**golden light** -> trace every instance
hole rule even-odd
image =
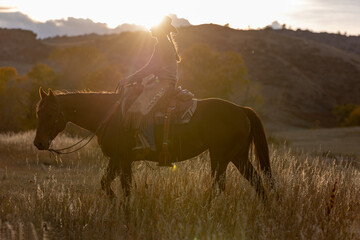
[[[165,15],[164,13],[164,15],[160,15],[149,17],[139,16],[138,20],[138,24],[141,25],[145,26],[149,31],[151,27],[156,25],[159,24],[162,19]]]
[[[184,18],[190,21],[193,25],[208,23],[213,23],[221,25],[229,23],[231,28],[238,28],[247,29],[249,25],[252,28],[264,27],[276,20],[280,23],[285,23],[294,27],[304,25],[314,30],[318,29],[325,30],[330,28],[326,16],[337,16],[343,23],[349,25],[341,29],[352,29],[353,32],[358,34],[358,25],[354,24],[358,18],[357,5],[343,4],[332,2],[331,4],[324,1],[308,0],[275,0],[271,1],[261,0],[252,1],[240,0],[207,1],[203,0],[184,0],[180,1],[156,0],[149,1],[139,0],[124,1],[106,0],[99,1],[71,0],[54,1],[44,0],[1,0],[2,12],[5,6],[11,7],[9,11],[18,11],[27,15],[35,21],[44,22],[51,19],[65,19],[70,17],[86,19],[90,19],[97,23],[106,23],[110,28],[114,28],[124,23],[140,25],[144,26],[149,29],[160,21],[162,17],[170,13],[175,14],[180,18]],[[331,29],[340,29],[339,21],[336,21]],[[341,8],[336,15],[331,12],[334,7]],[[346,19],[344,13],[345,10],[349,14]]]
[[[92,11],[87,15],[92,15],[96,21],[107,23],[109,27],[114,28],[124,23],[134,24],[143,26],[149,29],[153,26],[159,23],[163,17],[169,13],[168,9],[156,8],[156,3],[149,1],[141,2],[133,1],[126,3],[125,9],[120,2],[113,2],[108,0],[108,7],[102,6],[101,10],[97,9],[94,10],[90,9],[87,11]]]
[[[50,19],[62,19],[70,17],[89,19],[93,20],[95,22],[106,23],[109,27],[114,28],[124,23],[135,24],[144,26],[149,29],[153,26],[160,22],[162,18],[172,12],[170,5],[175,5],[170,3],[167,1],[145,1],[135,0],[126,2],[110,0],[104,0],[100,3],[96,1],[87,1],[81,0],[77,1],[69,0],[58,1],[36,0],[31,1],[17,0],[5,0],[4,4],[17,7],[17,10],[26,14],[35,20],[43,22]]]

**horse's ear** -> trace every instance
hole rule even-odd
[[[45,99],[47,96],[48,98],[48,96],[42,88],[41,86],[39,89],[39,94],[41,99]]]
[[[48,91],[48,96],[52,98],[55,98],[55,96],[52,90],[49,88]]]

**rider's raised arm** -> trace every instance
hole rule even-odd
[[[127,83],[131,83],[136,81],[140,81],[147,76],[151,74],[156,74],[157,70],[158,71],[160,63],[160,57],[156,46],[150,59],[147,64],[133,74],[128,77],[127,78]]]

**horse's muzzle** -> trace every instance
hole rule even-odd
[[[38,150],[46,150],[48,149],[50,144],[49,143],[45,143],[42,141],[40,141],[36,139],[34,141],[34,145],[36,146]]]

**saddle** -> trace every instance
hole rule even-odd
[[[169,124],[173,125],[180,124],[184,124],[188,123],[191,119],[197,107],[197,99],[193,98],[194,94],[187,90],[179,87],[173,91],[166,96],[159,103],[155,105],[149,114],[149,117],[152,118],[152,122],[157,125],[163,125],[166,118],[169,117]],[[124,93],[124,97],[122,101],[121,108],[124,115],[132,104],[137,98],[144,90],[144,86],[140,83],[135,83],[128,87],[127,91]],[[156,102],[156,99],[151,100]]]
[[[150,121],[156,125],[161,125],[163,129],[163,134],[162,145],[160,154],[161,164],[158,166],[169,166],[168,163],[171,162],[171,156],[168,148],[170,125],[183,124],[189,123],[197,107],[197,99],[194,99],[194,94],[187,90],[179,87],[164,95],[163,88],[148,102],[143,103],[152,108],[146,117],[146,121]],[[133,84],[127,88],[125,92],[122,93],[123,97],[121,105],[122,112],[124,116],[128,110],[144,90],[146,92],[146,86],[139,82]]]
[[[187,90],[179,87],[165,100],[165,104],[159,104],[159,106],[155,106],[154,113],[154,123],[158,125],[162,125],[167,117],[169,117],[169,123],[173,125],[180,124],[184,124],[190,122],[191,119],[197,107],[197,99],[194,99],[194,94]]]

